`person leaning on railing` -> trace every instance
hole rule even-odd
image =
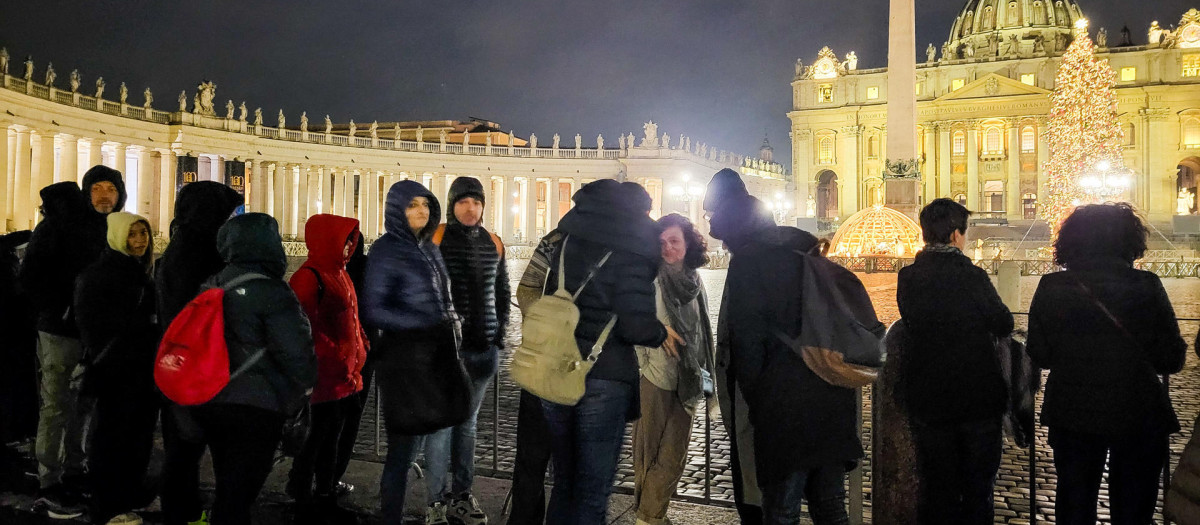
[[[1056,521],[1061,524],[1096,523],[1099,488],[1107,457],[1110,512],[1113,523],[1150,523],[1157,502],[1158,476],[1168,455],[1168,436],[1181,428],[1160,375],[1181,371],[1187,346],[1181,336],[1172,305],[1160,280],[1154,273],[1133,269],[1133,262],[1146,252],[1147,226],[1127,202],[1078,207],[1062,224],[1055,245],[1055,262],[1066,270],[1043,276],[1031,304],[1027,351],[1037,365],[1050,370],[1040,421],[1047,426],[1058,478],[1055,506]]]

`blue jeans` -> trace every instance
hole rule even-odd
[[[784,480],[762,488],[764,519],[762,523],[772,525],[795,525],[800,523],[802,500],[807,500],[810,517],[815,525],[849,525],[849,518],[844,504],[845,494],[845,470],[842,463],[790,473]]]
[[[429,504],[470,493],[473,484],[476,435],[478,414],[489,385],[494,374],[494,370],[474,370],[468,366],[471,382],[471,400],[472,412],[468,420],[458,426],[445,428],[426,437],[424,451],[428,484],[430,488],[429,497]],[[446,481],[449,470],[453,470],[451,485],[448,491]]]
[[[410,466],[415,460],[423,445],[428,435],[413,436],[389,433],[387,438],[388,444],[388,451],[381,479],[381,504],[384,523],[390,525],[400,525],[404,523],[404,515],[405,503],[408,487],[408,473]]]
[[[576,406],[567,406],[543,401],[544,414],[550,435],[554,465],[554,484],[547,513],[547,523],[558,525],[601,525],[605,523],[609,496],[613,484],[626,425],[626,415],[636,393],[633,386],[622,382],[587,378],[585,395]]]

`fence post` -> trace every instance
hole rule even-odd
[[[493,417],[492,440],[492,464],[493,476],[498,472],[498,433],[500,405],[499,400],[499,370],[494,374],[493,381]]]
[[[1172,522],[1166,516],[1166,510],[1165,506],[1167,493],[1171,483],[1171,470],[1170,466],[1171,456],[1169,449],[1168,449],[1163,467],[1162,476],[1162,491],[1163,507],[1164,525],[1168,525]],[[1167,392],[1169,400],[1170,388],[1170,382],[1168,373],[1162,375],[1163,388]]]
[[[860,525],[864,523],[863,487],[863,464],[867,458],[864,458],[850,474],[849,478],[850,488],[849,516],[852,524],[856,525]],[[863,432],[863,424],[862,405],[863,401],[862,388],[855,389],[856,395],[856,405],[858,409],[856,412],[856,425],[860,440]]]
[[[382,456],[381,441],[381,407],[378,382],[373,381],[374,398],[375,406],[375,456]]]
[[[710,415],[711,413],[709,405],[711,397],[705,396],[705,413],[704,417],[705,423],[705,459],[704,464],[705,474],[704,497],[705,504],[711,504],[712,467],[711,466],[711,427],[712,423]],[[734,475],[739,475],[735,472]]]

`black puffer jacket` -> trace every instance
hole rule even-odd
[[[76,278],[87,266],[96,261],[106,244],[104,230],[97,231],[90,226],[93,214],[77,184],[73,182],[60,182],[41,189],[43,220],[36,226],[20,270],[20,282],[23,290],[33,301],[37,314],[37,327],[39,331],[69,337],[78,337],[78,332],[71,308]]]
[[[546,253],[550,265],[544,293],[553,293],[557,288],[558,263],[565,243],[565,286],[573,294],[607,251],[613,253],[575,301],[581,313],[575,333],[581,354],[586,357],[607,323],[615,314],[617,322],[588,378],[621,381],[636,386],[640,380],[634,345],[659,347],[666,338],[666,330],[657,318],[654,282],[660,255],[656,225],[647,215],[649,198],[644,189],[635,184],[604,179],[587,184],[574,195],[575,207],[562,218],[559,228],[544,238],[538,249]]]
[[[1012,315],[999,297],[986,272],[961,253],[920,251],[916,256],[914,263],[900,270],[896,295],[900,313],[912,342],[904,357],[901,378],[912,418],[928,424],[952,424],[999,417],[1006,411],[1008,393],[996,351],[995,338],[1008,336],[1014,327]]]
[[[405,180],[394,184],[388,192],[385,209],[385,234],[373,244],[368,256],[363,294],[360,298],[360,315],[368,330],[383,330],[391,332],[410,332],[413,337],[432,336],[432,330],[447,323],[457,323],[457,317],[451,300],[445,266],[439,251],[430,239],[438,224],[441,210],[438,202],[431,192],[415,181]],[[418,237],[408,226],[405,210],[415,197],[424,197],[429,201],[430,219]]]
[[[293,413],[304,404],[317,379],[317,365],[310,325],[289,285],[283,280],[287,264],[276,221],[267,214],[251,213],[230,219],[218,232],[217,245],[227,266],[206,284],[220,286],[247,273],[257,273],[269,278],[251,280],[226,293],[224,303],[226,341],[228,345],[231,370],[236,370],[259,349],[266,349],[266,354],[242,375],[234,379],[210,402],[247,405],[283,413]]]
[[[454,180],[448,192],[448,202],[443,236],[439,247],[449,275],[455,308],[463,322],[463,351],[486,351],[488,347],[503,348],[504,333],[509,317],[511,293],[505,259],[501,252],[504,245],[498,245],[482,224],[468,227],[460,223],[454,215],[454,204],[467,195],[483,201],[483,187],[477,179],[470,177],[459,177]],[[472,356],[464,355],[468,360]]]
[[[217,232],[236,208],[244,202],[243,197],[231,188],[213,181],[199,181],[185,185],[180,191],[175,206],[175,216],[171,225],[170,242],[156,265],[157,304],[161,325],[165,328],[170,322],[199,292],[201,284],[226,266],[216,246]]]
[[[1042,425],[1080,433],[1118,437],[1172,433],[1181,429],[1170,400],[1155,374],[1176,374],[1183,366],[1187,345],[1181,336],[1172,305],[1158,277],[1152,273],[1135,269],[1120,259],[1100,259],[1073,266],[1070,270],[1043,276],[1032,300],[1027,351],[1038,366],[1049,369],[1041,417]],[[1096,303],[1097,298],[1126,329],[1121,331]],[[1091,297],[1078,283],[1090,290]]]

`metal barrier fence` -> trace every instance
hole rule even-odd
[[[705,410],[696,417],[703,417],[704,438],[703,449],[703,493],[702,497],[679,495],[672,499],[685,502],[726,507],[733,507],[733,501],[729,499],[717,499],[713,497],[714,479],[713,450],[713,430],[718,420],[709,418],[708,402],[706,398]],[[490,466],[477,464],[476,473],[486,476],[511,479],[512,471],[501,467],[500,455],[500,432],[502,384],[501,373],[494,376],[490,391],[492,424],[490,438]],[[851,523],[858,525],[865,523],[866,493],[864,465],[872,460],[870,453],[847,476],[847,498]],[[1024,478],[1029,490],[1029,523],[1035,525],[1039,523],[1039,502],[1037,497],[1038,441],[1035,436],[1028,449],[1029,457]],[[372,395],[374,407],[374,423],[373,450],[375,458],[365,459],[383,460],[384,433],[382,413],[378,398],[378,383],[374,382]],[[865,449],[871,438],[864,432],[864,392],[869,386],[858,390],[857,397],[860,408],[857,415],[857,428]],[[1170,486],[1172,454],[1168,454],[1163,470],[1160,496],[1165,496],[1166,488]],[[1200,318],[1176,318],[1179,323],[1200,323]],[[1165,389],[1170,392],[1169,376],[1163,374],[1162,379]],[[631,488],[616,486],[614,491],[629,493]],[[1028,316],[1028,312],[1013,312],[1014,316]],[[519,394],[519,390],[514,388],[513,395]]]

